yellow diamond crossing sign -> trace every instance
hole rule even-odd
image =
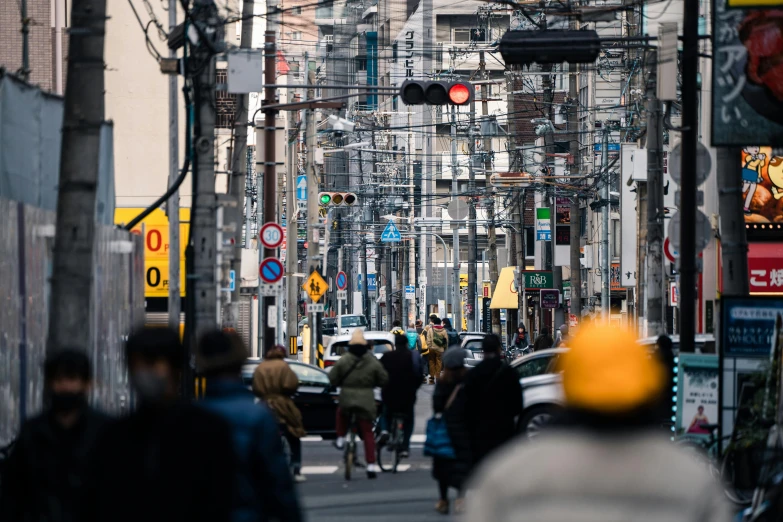
[[[316,269],[310,275],[306,280],[302,287],[308,294],[311,300],[317,303],[320,299],[327,291],[329,287],[327,283]]]

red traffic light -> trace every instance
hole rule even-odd
[[[461,83],[455,83],[449,88],[448,95],[450,102],[455,105],[462,105],[470,101],[470,90],[465,84]]]

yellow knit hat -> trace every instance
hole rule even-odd
[[[635,335],[625,329],[597,323],[582,328],[569,343],[570,350],[561,356],[558,366],[563,373],[563,384],[566,402],[570,407],[610,414],[628,412],[654,401],[661,394],[665,381],[664,368],[660,362],[649,354],[646,349],[638,344]]]

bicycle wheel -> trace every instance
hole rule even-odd
[[[726,497],[733,503],[739,506],[747,507],[752,503],[753,497],[754,489],[746,489],[735,487],[736,482],[735,469],[734,450],[728,448],[723,457],[719,471]]]
[[[382,472],[388,472],[392,470],[389,459],[384,462],[384,454],[388,448],[386,443],[380,442],[380,439],[376,446],[376,461]]]
[[[345,479],[349,481],[351,478],[352,469],[355,463],[355,454],[356,456],[355,442],[353,436],[352,436],[350,441],[346,443],[345,456],[344,460],[345,468]]]

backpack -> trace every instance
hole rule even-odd
[[[426,334],[427,333],[423,332],[419,335],[419,337],[421,341],[421,356],[425,356],[429,354],[429,348],[426,339]]]
[[[433,330],[432,340],[435,345],[441,348],[445,349],[448,345],[448,334],[444,331],[442,335],[438,334]]]
[[[415,331],[409,331],[405,334],[408,340],[410,350],[414,350],[416,347],[419,336],[417,332]]]

